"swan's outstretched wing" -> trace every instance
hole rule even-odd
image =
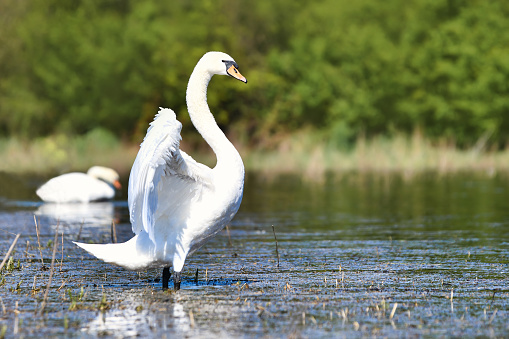
[[[164,181],[178,183],[171,188],[176,200],[180,197],[191,200],[190,194],[198,194],[203,186],[208,186],[210,182],[211,169],[204,165],[200,164],[179,149],[181,137],[180,133],[182,125],[176,118],[175,113],[170,109],[161,108],[148,130],[132,168],[129,180],[128,201],[133,232],[137,234],[142,230],[148,233],[150,237],[154,242],[154,225],[158,200],[158,185],[163,178],[170,179]]]

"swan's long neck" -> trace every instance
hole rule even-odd
[[[240,161],[240,165],[243,173],[242,161],[237,151],[218,126],[209,108],[207,101],[207,88],[212,76],[207,70],[201,67],[200,62],[195,68],[190,78],[187,89],[186,99],[190,117],[194,126],[213,150],[217,157],[217,166],[220,167],[224,164],[232,164],[232,161],[236,163]]]

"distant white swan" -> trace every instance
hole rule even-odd
[[[99,166],[93,166],[86,173],[68,173],[51,179],[39,188],[36,193],[43,201],[48,202],[60,203],[79,202],[84,203],[94,201],[112,199],[115,195],[115,189],[120,189],[121,187],[119,180],[119,176],[117,172],[110,168]]]
[[[217,165],[212,169],[197,162],[179,148],[181,125],[176,119],[175,113],[170,109],[161,108],[148,130],[132,168],[129,180],[128,201],[133,232],[137,235],[125,243],[111,244],[76,244],[106,262],[118,265],[130,270],[142,270],[152,267],[163,267],[163,288],[167,288],[170,275],[169,266],[173,266],[174,276],[174,289],[179,290],[181,280],[180,273],[187,257],[197,250],[209,239],[218,233],[234,216],[239,209],[243,193],[244,179],[244,167],[240,155],[218,126],[207,105],[207,86],[213,74],[228,75],[246,83],[246,78],[239,73],[237,64],[229,55],[219,52],[208,52],[200,59],[190,77],[186,97],[189,113],[193,124],[215,153],[217,158]]]

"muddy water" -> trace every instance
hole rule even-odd
[[[52,205],[39,203],[33,192],[43,178],[0,175],[0,255],[2,260],[17,233],[21,235],[16,245],[12,263],[2,270],[0,278],[0,330],[5,336],[144,337],[310,337],[316,338],[370,336],[477,336],[500,337],[509,336],[509,177],[465,174],[443,176],[431,174],[408,178],[398,175],[348,175],[326,177],[323,182],[314,183],[292,176],[267,179],[254,175],[248,175],[243,205],[231,225],[186,262],[182,291],[161,291],[160,271],[130,272],[98,261],[74,246],[70,241],[111,242],[113,220],[118,241],[128,240],[131,235],[125,196],[113,202],[84,205]],[[40,232],[40,252],[34,222],[35,214]],[[59,230],[51,269],[57,223]]]

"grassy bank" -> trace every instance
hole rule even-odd
[[[253,149],[237,144],[247,170],[273,175],[288,173],[300,173],[309,178],[320,178],[326,172],[344,172],[348,171],[371,172],[401,172],[407,175],[411,175],[427,171],[446,173],[461,171],[480,171],[489,174],[500,172],[509,172],[509,150],[499,151],[487,151],[482,142],[469,149],[461,150],[450,143],[434,144],[417,134],[411,137],[398,136],[391,139],[379,138],[368,140],[360,138],[350,150],[342,150],[328,145],[326,140],[304,132],[287,138],[269,150],[260,148]],[[93,165],[98,164],[114,168],[124,176],[128,175],[139,147],[135,144],[122,142],[105,132],[98,130],[81,137],[70,138],[62,135],[28,141],[21,141],[17,139],[0,140],[0,171],[23,173],[61,173],[71,171],[82,171]],[[211,166],[215,163],[212,153],[194,151],[183,145],[184,149],[199,161]]]
[[[327,145],[326,141],[304,135],[295,135],[281,143],[277,151],[265,152],[261,150],[246,151],[244,158],[247,169],[269,173],[300,172],[309,177],[319,177],[327,172],[345,172],[349,171],[368,172],[399,172],[408,175],[431,171],[442,173],[450,173],[462,171],[469,171],[484,172],[490,175],[500,172],[509,171],[509,150],[498,151],[486,149],[483,139],[469,149],[461,149],[449,142],[434,144],[417,133],[410,137],[401,135],[389,139],[382,137],[367,140],[360,137],[350,150],[343,150]]]
[[[138,146],[121,142],[114,137],[108,132],[101,130],[96,130],[84,136],[70,137],[63,135],[35,139],[30,141],[15,139],[0,139],[0,171],[33,174],[61,173],[73,171],[86,171],[91,165],[104,165],[115,169],[123,176],[128,174],[138,150]]]

